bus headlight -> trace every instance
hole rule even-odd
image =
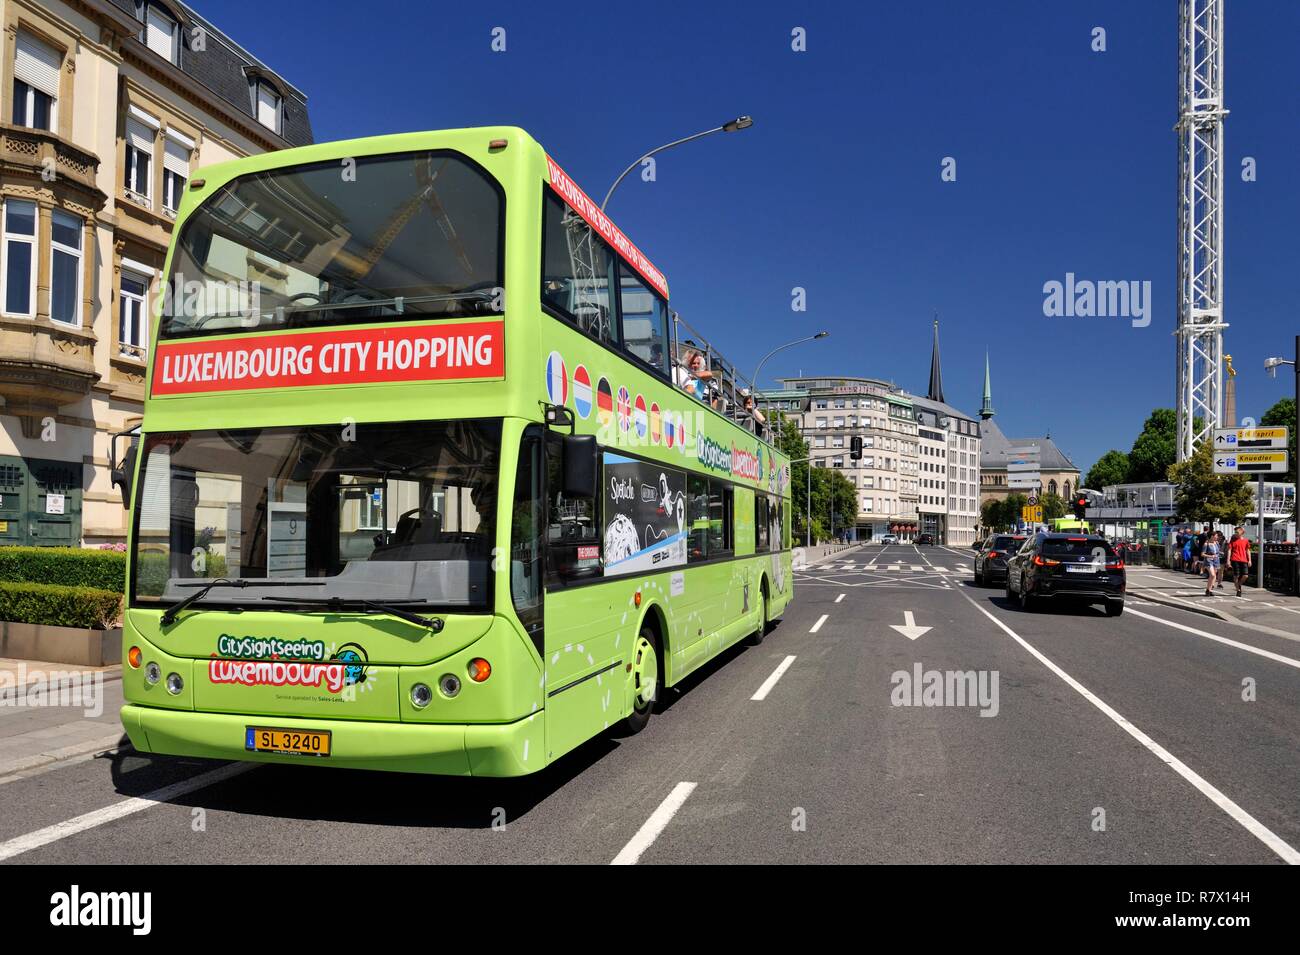
[[[166,687],[169,693],[173,695],[178,695],[182,692],[184,685],[183,680],[178,673],[173,672],[168,674],[166,681]]]
[[[461,682],[459,678],[453,674],[444,674],[439,681],[440,690],[446,697],[453,698],[457,696],[461,689]]]
[[[150,662],[145,666],[144,675],[145,681],[150,685],[154,685],[158,683],[161,678],[161,667],[155,662]]]
[[[410,690],[410,698],[411,702],[417,709],[421,709],[425,707],[431,702],[432,696],[432,690],[428,685],[421,683],[415,683]]]

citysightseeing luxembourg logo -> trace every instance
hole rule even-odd
[[[367,682],[370,677],[367,654],[359,644],[352,643],[344,644],[325,661],[326,649],[321,641],[283,641],[272,638],[235,638],[223,634],[218,640],[218,653],[231,651],[257,653],[272,651],[272,659],[251,659],[244,657],[224,659],[215,655],[209,662],[209,679],[215,685],[227,685],[316,688],[334,695],[345,694],[350,688],[371,689]],[[281,659],[278,650],[282,650],[287,659]]]
[[[761,448],[755,453],[740,448],[733,443],[730,449],[701,434],[697,443],[697,455],[700,462],[704,467],[728,475],[746,478],[756,482],[762,481],[763,473],[762,456]]]

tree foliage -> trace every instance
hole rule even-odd
[[[1084,481],[1084,487],[1100,491],[1106,486],[1121,484],[1127,482],[1130,469],[1129,455],[1121,451],[1113,449],[1105,453],[1089,470]]]
[[[1126,482],[1132,483],[1159,482],[1169,480],[1168,471],[1177,459],[1177,416],[1174,409],[1158,408],[1149,415],[1129,454],[1129,468]]]
[[[776,446],[794,462],[791,466],[792,537],[797,545],[806,539],[809,492],[811,497],[812,525],[812,541],[830,539],[832,524],[831,506],[834,501],[834,531],[836,536],[856,523],[857,511],[857,490],[838,468],[816,466],[812,468],[810,489],[808,482],[808,461],[804,461],[810,454],[809,446],[800,433],[798,425],[792,418],[782,416],[776,435]]]

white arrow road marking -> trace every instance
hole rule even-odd
[[[611,865],[634,865],[662,832],[698,784],[694,782],[679,782],[628,843],[612,861]]]
[[[916,626],[913,611],[904,611],[905,625],[890,625],[891,629],[894,629],[911,640],[915,640],[931,630],[933,628],[926,626]]]
[[[761,686],[751,698],[751,701],[761,701],[765,698],[781,677],[796,659],[796,655],[789,655],[782,662]]]

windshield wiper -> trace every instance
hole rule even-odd
[[[330,610],[341,611],[360,606],[381,613],[390,615],[437,633],[443,629],[444,621],[439,618],[426,618],[399,607],[392,603],[382,603],[366,599],[333,597],[318,599],[302,599],[290,597],[268,596],[263,600],[297,604],[307,606],[320,606]],[[424,604],[428,601],[414,600],[403,600],[398,603]]]
[[[170,626],[176,619],[178,613],[204,597],[208,592],[217,587],[244,588],[251,587],[310,586],[323,586],[325,581],[279,581],[218,578],[210,582],[180,583],[178,587],[195,587],[200,589],[166,609],[160,619],[160,626]]]

